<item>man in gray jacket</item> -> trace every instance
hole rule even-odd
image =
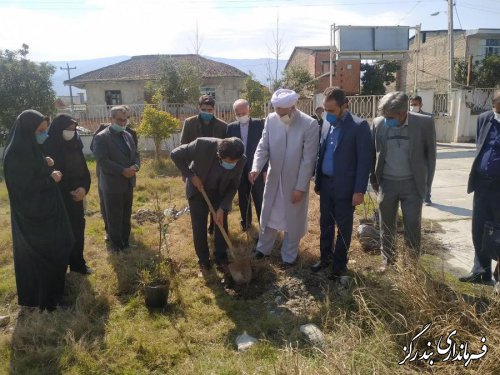
[[[107,230],[111,241],[112,250],[119,251],[131,247],[129,240],[131,229],[131,219],[133,196],[133,191],[136,181],[136,174],[140,167],[140,162],[135,143],[131,135],[126,131],[128,112],[121,106],[111,108],[111,125],[96,135],[93,141],[93,151],[100,170],[99,179],[99,189],[101,190],[106,214],[105,217]]]
[[[378,270],[384,272],[387,266],[394,263],[396,256],[394,246],[396,231],[396,222],[398,209],[400,203],[403,216],[405,244],[412,250],[412,255],[416,256],[420,255],[421,233],[421,218],[423,201],[432,184],[436,162],[436,144],[435,125],[432,117],[408,111],[408,96],[402,92],[393,92],[384,96],[379,103],[379,111],[382,116],[376,118],[373,122],[373,128],[376,156],[375,167],[370,179],[373,188],[378,194],[381,233],[382,267]]]
[[[209,271],[212,265],[207,239],[207,217],[209,210],[201,191],[205,190],[216,212],[215,223],[222,224],[227,232],[227,215],[232,207],[232,201],[238,188],[242,172],[246,162],[244,154],[244,146],[241,140],[235,137],[223,139],[200,137],[188,144],[181,145],[172,151],[171,158],[186,179],[186,194],[190,208],[194,247],[199,260],[200,276]],[[227,274],[227,245],[218,227],[215,227],[215,262],[219,271]]]

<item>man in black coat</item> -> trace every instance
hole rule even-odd
[[[221,224],[227,232],[227,215],[232,207],[232,201],[238,188],[243,168],[246,162],[243,143],[237,138],[218,139],[201,137],[188,144],[181,145],[172,151],[171,158],[186,179],[186,196],[189,203],[194,245],[200,268],[200,275],[205,274],[212,267],[207,239],[207,218],[209,209],[201,192],[205,190],[216,212],[215,222]],[[227,245],[218,227],[215,227],[215,263],[221,272],[227,273]]]
[[[470,274],[459,278],[460,281],[484,284],[491,284],[492,259],[482,254],[484,226],[487,221],[500,225],[500,99],[500,91],[494,97],[493,101],[494,109],[483,113],[477,118],[477,153],[472,165],[468,183],[467,193],[474,192],[472,220],[472,237],[475,250],[474,264]],[[498,263],[493,275],[498,282]]]
[[[111,125],[95,136],[93,143],[93,150],[99,169],[99,183],[104,204],[107,228],[113,250],[118,251],[131,247],[129,241],[131,226],[131,219],[133,196],[133,190],[136,180],[136,174],[140,167],[140,161],[135,144],[131,135],[125,131],[128,112],[121,106],[111,108]]]
[[[236,137],[241,139],[243,143],[247,160],[242,172],[242,176],[238,190],[238,198],[241,217],[241,227],[244,232],[251,226],[252,216],[252,208],[250,202],[250,195],[253,200],[258,220],[260,220],[263,196],[267,167],[265,167],[263,171],[252,186],[247,177],[252,167],[254,155],[258,144],[262,136],[264,125],[264,119],[258,119],[250,118],[250,106],[247,100],[239,99],[233,104],[233,108],[237,121],[230,123],[227,130],[227,137]]]

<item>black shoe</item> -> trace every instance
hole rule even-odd
[[[475,273],[471,272],[470,274],[465,276],[459,277],[459,281],[463,282],[480,284],[484,284],[488,285],[492,283],[491,276],[491,274],[487,273]]]
[[[311,271],[314,272],[318,272],[326,268],[330,265],[330,261],[320,260],[319,261],[312,265],[311,267]]]
[[[281,264],[281,268],[285,270],[292,268],[296,265],[296,262],[291,263],[289,262],[282,262]]]
[[[94,270],[91,268],[87,266],[85,266],[85,267],[81,269],[77,269],[75,270],[71,269],[71,272],[75,272],[84,275],[90,275],[94,273]]]
[[[331,275],[327,278],[331,280],[336,280],[347,274],[347,268],[343,268],[345,269],[338,270],[334,270]]]
[[[425,199],[424,204],[427,206],[432,206],[433,203],[432,202],[430,198],[429,199]]]
[[[256,259],[262,259],[268,256],[266,255],[265,254],[261,252],[256,250],[254,253],[255,260]]]

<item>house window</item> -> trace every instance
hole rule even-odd
[[[203,95],[207,95],[211,96],[215,101],[216,97],[216,88],[214,87],[201,87],[200,90],[200,94]]]
[[[486,58],[492,55],[500,55],[500,39],[486,39],[485,54],[485,58]]]
[[[122,98],[121,91],[119,90],[106,90],[105,93],[105,101],[107,106],[121,105],[122,103]]]
[[[330,69],[330,61],[322,61],[321,64],[321,72],[322,74],[329,73]]]

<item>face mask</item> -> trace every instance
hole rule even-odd
[[[290,115],[286,115],[281,117],[280,116],[280,120],[285,124],[288,125],[290,124],[292,119],[291,119]]]
[[[67,141],[69,141],[73,139],[75,135],[75,131],[73,130],[63,130],[62,135],[63,139]]]
[[[237,163],[231,163],[221,160],[221,165],[224,169],[228,170],[232,170],[234,167],[235,169],[235,167]]]
[[[200,114],[201,119],[206,122],[208,122],[212,120],[214,116],[212,113],[206,112],[201,111]]]
[[[384,121],[387,126],[391,128],[396,127],[399,125],[399,120],[395,118],[384,118]]]
[[[116,124],[112,124],[111,127],[112,131],[113,129],[114,131],[119,133],[124,131],[126,129],[120,125]]]
[[[332,113],[327,112],[326,116],[326,120],[331,124],[332,124],[336,123],[337,119],[337,116],[334,114],[330,114]]]
[[[417,113],[420,112],[420,108],[422,107],[418,106],[410,106],[410,111],[413,112]]]
[[[249,115],[245,115],[243,116],[239,116],[241,117],[236,116],[236,117],[238,121],[238,122],[243,123],[248,123],[250,118]]]
[[[43,144],[49,136],[47,131],[43,131],[35,134],[36,140],[38,144]]]

